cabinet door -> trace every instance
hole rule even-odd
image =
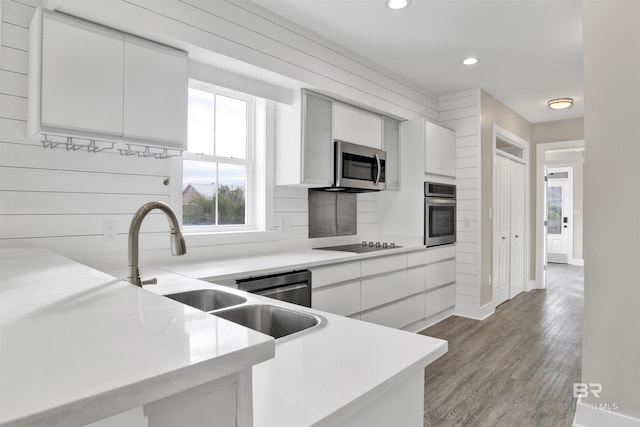
[[[453,177],[457,176],[456,175],[456,139],[455,132],[449,129],[443,128],[442,135],[442,175]]]
[[[388,303],[389,302],[403,298],[408,295],[407,273],[406,269],[387,274],[361,280],[361,309],[365,310]]]
[[[103,27],[64,16],[44,12],[43,16],[41,88],[41,125],[45,128],[59,128],[91,134],[97,133],[118,137],[122,136],[123,110],[123,65],[124,35]]]
[[[330,286],[313,289],[312,300],[312,308],[344,316],[348,316],[360,311],[360,280],[354,281],[334,286]]]
[[[333,141],[331,136],[332,120],[332,102],[327,98],[306,92],[303,96],[302,106],[303,110],[302,118],[303,126],[302,130],[304,148],[302,152],[303,159],[302,182],[309,184],[331,185],[333,180]]]
[[[358,110],[353,107],[341,103],[335,102],[333,104],[333,139],[359,144],[360,144],[360,115]]]
[[[359,110],[359,119],[358,123],[359,129],[359,144],[377,149],[382,149],[382,116],[363,110]]]
[[[383,150],[387,152],[386,167],[386,181],[387,189],[400,189],[400,129],[399,122],[393,119],[387,117],[383,117]]]
[[[455,177],[456,159],[456,147],[455,132],[437,125],[430,122],[426,122],[425,137],[425,173]]]
[[[124,100],[124,137],[133,140],[147,140],[156,141],[175,149],[186,149],[187,145],[188,62],[187,53],[128,35],[125,37]]]

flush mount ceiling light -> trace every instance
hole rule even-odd
[[[572,106],[574,101],[572,98],[555,98],[557,99],[552,99],[547,102],[549,108],[556,110],[564,109],[568,108]]]
[[[409,4],[410,0],[387,0],[387,7],[393,10],[400,10],[406,8]]]
[[[474,65],[478,63],[479,62],[478,58],[472,57],[468,57],[461,61],[465,65]]]

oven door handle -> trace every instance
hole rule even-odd
[[[455,205],[456,203],[455,199],[446,199],[438,198],[426,197],[426,199],[427,203],[432,204],[448,204]]]
[[[268,289],[267,290],[255,292],[258,295],[264,296],[268,296],[273,295],[279,293],[293,291],[301,289],[308,288],[309,285],[305,283],[306,284],[297,284]]]
[[[380,179],[381,171],[381,164],[380,159],[378,154],[376,152],[375,156],[374,154],[377,165],[377,173],[375,181],[374,180],[374,185],[378,185]]]

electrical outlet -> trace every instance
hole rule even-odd
[[[115,240],[117,233],[116,226],[117,228],[117,222],[112,220],[104,220],[103,223],[103,240],[106,241],[111,241]]]
[[[280,232],[287,233],[291,231],[291,218],[289,217],[281,217],[280,220]]]

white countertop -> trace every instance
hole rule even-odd
[[[279,252],[241,257],[190,261],[177,258],[175,263],[154,267],[171,272],[207,281],[218,281],[233,278],[255,276],[310,268],[316,266],[342,262],[357,261],[370,258],[403,253],[427,249],[422,245],[409,245],[398,248],[386,249],[380,251],[358,254],[360,253],[315,249],[304,249],[295,251]],[[145,278],[150,277],[142,265],[141,272]]]
[[[275,427],[321,425],[333,425],[335,420],[364,408],[383,392],[389,390],[410,374],[417,375],[419,371],[447,352],[447,341],[372,324],[250,294],[250,299],[257,299],[266,303],[321,315],[327,319],[326,325],[311,330],[299,336],[276,341],[276,357],[253,367],[254,423],[255,427]],[[158,278],[158,285],[145,287],[151,291],[164,294],[188,290],[209,288],[244,295],[241,291],[153,269],[147,269],[148,275]]]
[[[0,425],[50,426],[88,423],[206,383],[246,368],[274,356],[274,342],[272,338],[207,314],[121,281],[113,277],[44,250],[5,248],[0,248]]]

